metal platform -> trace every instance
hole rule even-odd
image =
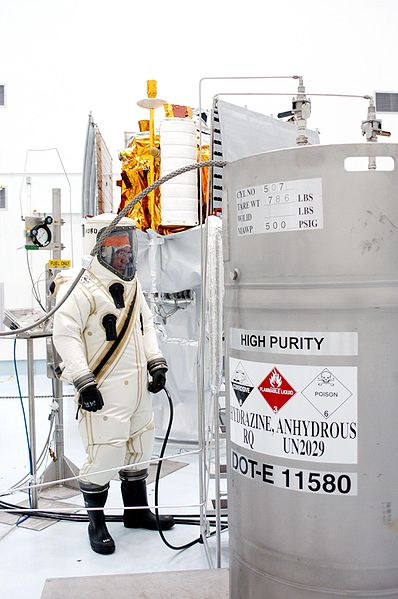
[[[120,599],[228,599],[229,595],[228,584],[228,569],[211,569],[207,570],[191,570],[136,574],[62,578],[50,578],[46,580],[41,599],[99,599],[113,597]]]

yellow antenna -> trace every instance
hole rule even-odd
[[[137,102],[138,106],[149,109],[150,113],[150,131],[149,129],[150,137],[150,167],[148,175],[148,186],[154,182],[154,173],[155,169],[154,162],[155,157],[159,152],[155,145],[154,139],[155,135],[154,131],[155,129],[155,117],[154,113],[155,109],[162,107],[166,102],[156,97],[157,95],[157,80],[147,80],[147,98],[141,100]],[[149,210],[151,215],[154,213],[154,192],[152,192],[148,195],[149,201]]]

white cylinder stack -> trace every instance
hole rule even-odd
[[[161,186],[161,225],[166,226],[194,226],[198,224],[198,204],[197,169],[177,176]],[[196,130],[193,120],[186,118],[166,118],[160,124],[161,177],[183,166],[197,162],[197,151]]]

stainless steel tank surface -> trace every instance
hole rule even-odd
[[[225,170],[225,192],[223,212],[225,279],[226,382],[229,419],[228,495],[230,538],[230,599],[294,599],[348,597],[398,597],[398,147],[396,143],[301,147],[265,153],[230,163]],[[389,156],[395,160],[395,170],[346,171],[346,157]]]

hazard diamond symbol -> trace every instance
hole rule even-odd
[[[239,362],[232,376],[231,383],[233,389],[237,398],[239,404],[241,407],[254,387],[245,370],[241,362]]]
[[[297,393],[275,366],[258,387],[259,391],[272,409],[276,413]]]
[[[336,376],[336,375],[326,367],[301,391],[302,394],[321,415],[327,419],[339,409],[353,394]]]

